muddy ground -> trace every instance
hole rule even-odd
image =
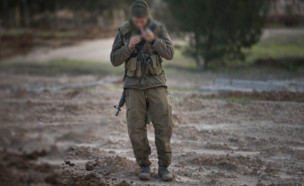
[[[294,100],[290,94],[285,101],[283,93],[278,94],[279,98],[275,99],[276,94],[270,94],[265,98],[258,94],[239,94],[207,96],[201,92],[186,88],[175,79],[169,77],[168,84],[176,88],[170,89],[175,127],[172,139],[173,159],[171,169],[175,176],[174,182],[164,183],[157,177],[157,158],[154,138],[153,127],[148,125],[148,133],[150,144],[152,148],[152,180],[144,183],[137,178],[138,168],[135,161],[128,136],[124,108],[119,117],[114,117],[115,111],[112,105],[117,104],[121,94],[121,77],[102,77],[117,80],[99,87],[69,89],[53,92],[27,92],[24,87],[37,86],[45,87],[53,85],[57,85],[96,81],[101,78],[93,75],[48,77],[35,75],[18,74],[0,71],[0,119],[0,185],[124,185],[271,185],[300,185],[304,183],[304,111],[303,94],[298,93]],[[204,78],[199,84],[210,81]],[[189,77],[188,82],[194,82]]]

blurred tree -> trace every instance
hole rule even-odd
[[[196,59],[197,69],[207,68],[211,61],[219,60],[225,57],[229,59],[239,59],[243,60],[245,57],[242,48],[249,48],[258,41],[261,35],[261,29],[263,25],[265,12],[263,12],[263,9],[265,1],[261,0],[256,0],[252,1],[248,0],[189,0],[166,0],[173,15],[179,23],[180,31],[193,33],[190,44],[189,52]]]
[[[126,4],[130,3],[130,1],[122,0],[68,0],[53,0],[49,1],[45,0],[0,0],[0,26],[9,27],[33,27],[33,20],[35,16],[45,14],[43,13],[48,13],[54,17],[54,22],[57,22],[55,13],[60,10],[66,9],[74,12],[77,18],[80,11],[86,11],[90,13],[93,17],[97,17],[96,15],[101,13],[107,9],[111,14],[114,9],[122,9],[126,8]],[[55,24],[55,25],[58,23],[51,23],[45,20],[43,24],[48,24],[48,26]]]

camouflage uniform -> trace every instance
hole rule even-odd
[[[137,162],[139,166],[146,166],[150,165],[149,157],[151,150],[148,142],[146,124],[148,120],[152,122],[155,129],[155,142],[157,149],[158,157],[160,166],[169,166],[171,162],[171,153],[170,140],[172,133],[173,125],[171,110],[171,106],[167,91],[166,80],[164,72],[162,68],[162,58],[169,60],[173,59],[174,49],[171,40],[166,30],[163,25],[150,19],[146,27],[151,29],[154,33],[156,38],[153,43],[146,42],[139,52],[134,49],[129,49],[128,44],[132,35],[138,35],[141,33],[132,25],[132,21],[128,21],[120,26],[113,45],[111,55],[111,61],[114,66],[118,66],[124,63],[126,71],[126,77],[124,81],[124,87],[126,91],[127,118],[128,130],[129,135]]]

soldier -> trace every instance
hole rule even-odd
[[[113,66],[118,66],[124,63],[125,67],[124,87],[126,95],[128,133],[131,141],[137,164],[141,167],[139,177],[142,180],[150,180],[150,165],[149,156],[151,152],[147,137],[147,131],[146,124],[151,121],[155,130],[155,142],[157,149],[159,167],[158,172],[163,181],[171,181],[173,177],[168,167],[171,163],[171,150],[170,141],[174,124],[172,120],[171,105],[168,94],[165,75],[162,66],[162,58],[172,61],[174,54],[174,49],[170,38],[164,26],[161,24],[151,19],[147,3],[143,0],[135,0],[131,6],[131,19],[120,26],[113,45],[111,55],[111,62]]]

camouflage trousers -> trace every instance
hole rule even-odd
[[[171,137],[174,124],[172,120],[171,105],[167,91],[166,87],[158,87],[145,90],[131,89],[126,89],[127,118],[128,131],[138,166],[146,166],[151,164],[149,160],[149,156],[151,153],[151,149],[148,142],[147,133],[147,116],[152,123],[154,127],[155,135],[155,142],[157,150],[158,158],[158,162],[159,166],[169,166],[171,163],[171,158],[172,154],[170,142]]]

